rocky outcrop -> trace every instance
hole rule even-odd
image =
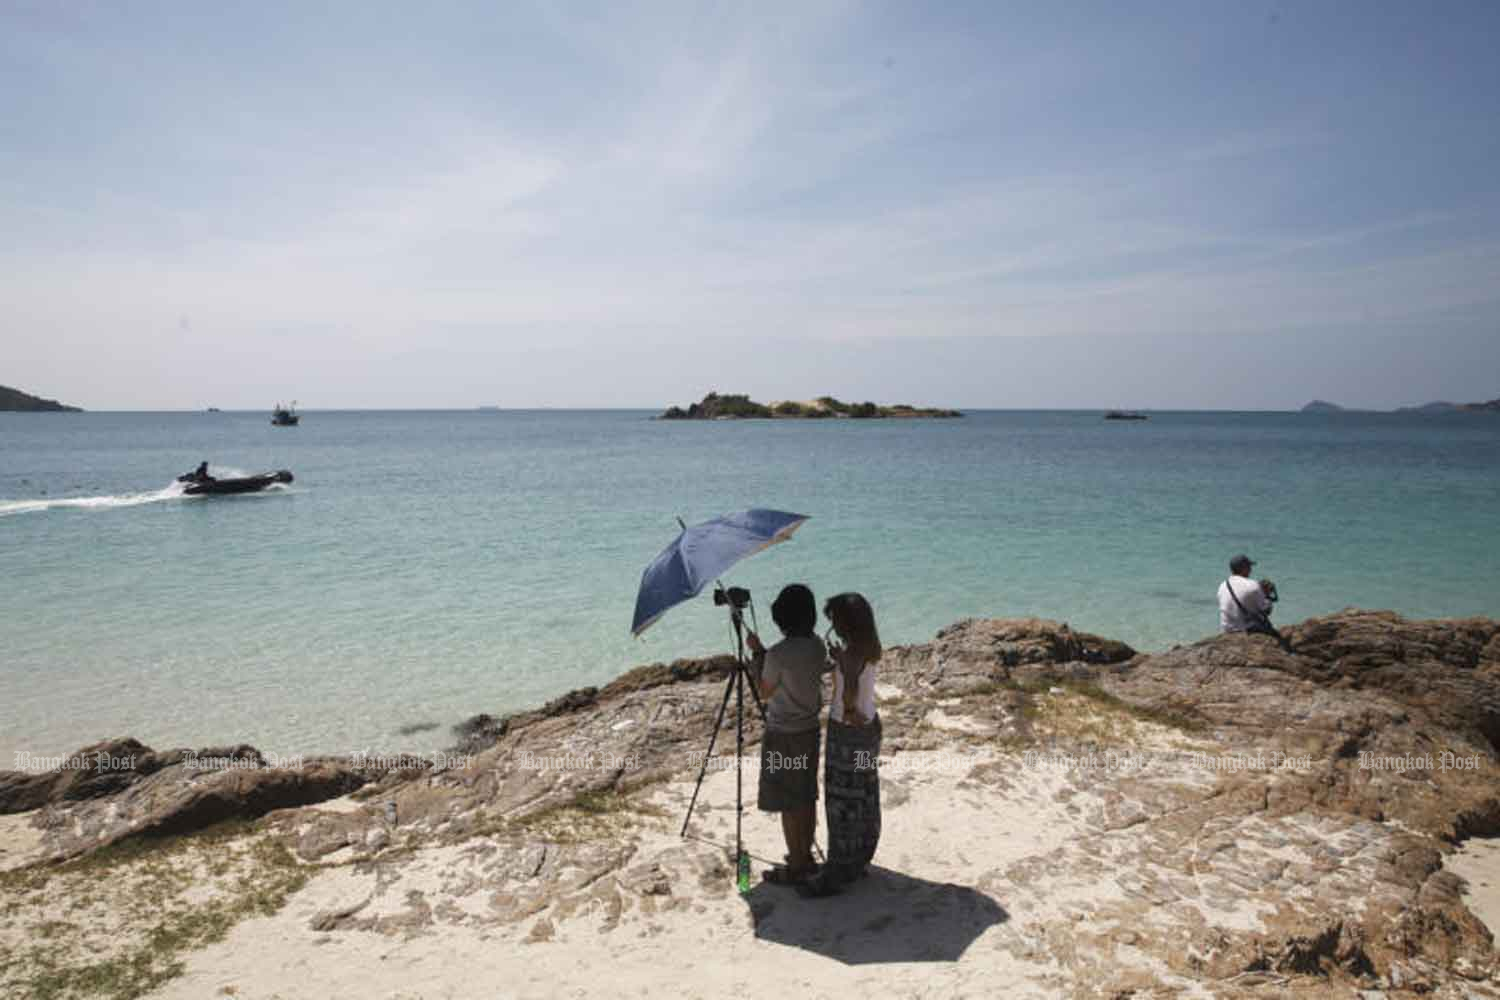
[[[92,745],[70,755],[61,769],[39,773],[0,772],[0,812],[38,810],[33,823],[44,831],[44,857],[57,861],[131,838],[169,836],[195,832],[230,819],[254,819],[276,810],[313,804],[351,792],[381,776],[345,760],[318,758],[275,767],[248,745],[158,752],[128,737]]]
[[[900,650],[896,657],[907,665],[919,687],[938,694],[964,694],[993,688],[997,684],[1024,684],[1065,679],[1084,679],[1094,677],[1093,667],[1126,663],[1137,654],[1124,643],[1073,630],[1065,623],[1033,618],[1029,619],[967,619],[941,629],[932,644]]]
[[[41,771],[0,771],[0,814],[29,811],[53,803],[90,799],[115,794],[164,767],[181,762],[184,751],[174,751],[160,754],[131,737],[104,741],[79,749],[58,765]]]
[[[1216,734],[1231,751],[1310,759],[1320,763],[1307,773],[1283,778],[1269,795],[1268,806],[1282,812],[1314,807],[1401,825],[1450,843],[1468,836],[1500,834],[1500,742],[1499,623],[1485,619],[1413,623],[1391,613],[1349,611],[1287,628],[1290,652],[1266,637],[1231,634],[1137,660],[1124,672],[1098,675],[1102,689],[1130,704],[1191,718]]]
[[[931,645],[898,650],[896,658],[926,698],[959,695],[970,706],[998,684],[997,698],[1023,693],[1010,738],[1087,764],[1067,767],[1059,797],[1098,810],[1094,831],[985,878],[1014,908],[1061,914],[1029,928],[1041,951],[1073,968],[1070,985],[1108,993],[1130,983],[1104,972],[1119,944],[1146,950],[1183,979],[1227,985],[1282,985],[1311,979],[1345,991],[1397,987],[1424,992],[1486,978],[1497,969],[1489,931],[1462,903],[1460,881],[1442,867],[1445,851],[1466,837],[1500,835],[1499,623],[1491,620],[1409,621],[1391,613],[1350,611],[1287,628],[1288,651],[1266,636],[1224,635],[1159,654],[1132,656],[1130,649],[1044,621],[965,621],[942,631]],[[1167,720],[1183,734],[1139,756],[1144,738],[1077,717],[1038,725],[1035,708],[1057,684],[1071,685],[1101,706],[1123,706],[1149,725]],[[1100,879],[1124,886],[1128,899],[1102,904],[1082,887]],[[1074,890],[1059,887],[1047,872],[1066,872]],[[982,726],[986,711],[969,709],[970,721]],[[1097,927],[1134,928],[1099,937]]]
[[[966,620],[944,629],[930,643],[889,648],[880,666],[880,711],[892,762],[957,761],[945,769],[893,765],[880,779],[889,825],[877,873],[859,889],[861,955],[946,956],[960,971],[977,963],[1045,995],[1354,995],[1359,991],[1457,996],[1499,972],[1489,931],[1464,904],[1464,885],[1443,863],[1460,840],[1500,832],[1500,623],[1485,618],[1424,623],[1381,612],[1348,611],[1286,627],[1287,649],[1265,636],[1226,635],[1151,655],[1048,619]],[[99,798],[83,797],[102,776],[49,785],[36,819],[55,855],[124,836],[191,828],[215,816],[266,813],[264,827],[304,863],[352,862],[336,899],[303,920],[317,933],[423,934],[444,926],[488,927],[531,945],[617,933],[644,938],[674,910],[730,926],[747,903],[754,937],[843,957],[850,943],[819,936],[825,914],[764,890],[738,898],[723,851],[702,837],[679,840],[676,832],[721,702],[727,657],[641,667],[604,687],[576,690],[533,712],[469,720],[451,764],[383,772],[332,761],[314,778],[190,776],[167,754],[156,769]],[[697,830],[732,831],[732,777],[701,803]],[[333,806],[273,808],[357,785],[365,789]],[[733,754],[734,732],[726,721],[715,752]],[[752,747],[762,731],[752,713],[745,736]]]

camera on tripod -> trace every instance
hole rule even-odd
[[[747,588],[737,587],[722,588],[718,586],[713,593],[713,601],[715,606],[723,606],[728,605],[737,610],[742,610],[749,605],[752,596]]]

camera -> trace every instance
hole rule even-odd
[[[740,587],[731,587],[726,589],[721,587],[715,589],[713,593],[713,599],[715,606],[729,605],[738,610],[742,610],[750,603],[751,595],[748,589]]]
[[[1279,595],[1275,584],[1269,580],[1261,580],[1260,585],[1263,593],[1270,602],[1275,603],[1279,600]]]

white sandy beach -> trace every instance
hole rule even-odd
[[[1079,793],[1066,772],[1025,768],[1019,755],[991,755],[953,734],[993,736],[996,720],[967,718],[956,701],[928,714],[936,749],[891,755],[882,778],[886,817],[875,874],[832,900],[804,900],[787,887],[760,886],[743,899],[734,890],[724,850],[676,834],[692,785],[677,782],[645,796],[653,815],[636,818],[627,875],[579,885],[564,901],[519,924],[498,925],[490,917],[490,893],[507,890],[494,849],[483,841],[421,851],[414,857],[339,867],[319,874],[275,917],[245,920],[222,942],[189,956],[185,974],[153,995],[161,1000],[222,996],[266,1000],[320,997],[330,1000],[432,1000],[498,996],[532,997],[792,995],[833,998],[864,990],[899,997],[1058,996],[1065,983],[1049,953],[1049,926],[1099,917],[1128,900],[1121,881],[1067,870],[1068,846],[1099,833],[1109,806],[1102,798]],[[733,842],[734,774],[719,770],[706,780],[692,836],[727,845]],[[756,773],[748,769],[745,838],[761,870],[782,848],[778,821],[753,809]],[[1118,969],[1119,983],[1178,990],[1183,997],[1205,994],[1123,940],[1136,965]],[[314,931],[310,925],[328,913],[397,921],[415,909],[431,912],[432,924],[409,931]],[[1247,900],[1238,910],[1201,914],[1234,925],[1253,925],[1260,905]],[[1166,729],[1137,729],[1138,746],[1181,747],[1181,738]]]

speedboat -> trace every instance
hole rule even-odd
[[[290,484],[295,479],[289,469],[273,472],[238,478],[218,478],[199,476],[195,473],[178,476],[177,481],[187,484],[183,492],[188,495],[240,494],[260,491],[277,484]]]

